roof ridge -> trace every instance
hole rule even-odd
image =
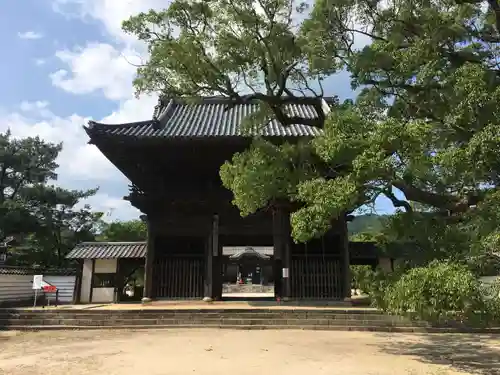
[[[111,124],[103,123],[91,120],[89,120],[88,123],[88,127],[83,126],[85,127],[83,128],[93,129],[96,127],[104,127],[123,128],[144,125],[145,125],[149,124],[153,122],[153,120],[146,120],[133,122],[125,123]]]
[[[116,245],[135,244],[146,244],[146,240],[142,241],[88,241],[82,242],[76,245],[76,246],[85,245],[102,245],[111,244]]]
[[[234,99],[228,96],[218,95],[213,96],[193,97],[187,97],[169,98],[169,100],[173,100],[176,104],[186,105],[188,100],[201,101],[195,104],[215,103],[213,104],[227,103],[231,101],[235,101]],[[324,96],[322,97],[318,97],[329,103],[333,103],[337,101],[337,96]],[[245,103],[240,103],[236,100],[236,105],[241,104],[241,105],[248,104],[261,101],[262,100],[257,98],[253,98]],[[289,96],[284,95],[283,98],[287,98]],[[299,99],[304,97],[296,97]],[[305,99],[309,96],[304,96]],[[168,98],[164,98],[165,101]]]

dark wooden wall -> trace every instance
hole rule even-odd
[[[305,299],[336,299],[345,294],[348,268],[343,258],[340,228],[335,228],[322,239],[314,240],[305,245],[293,244],[290,237],[289,221],[285,215],[276,220],[276,211],[263,211],[245,218],[241,217],[237,208],[231,204],[232,194],[222,186],[219,175],[220,166],[236,152],[244,150],[249,144],[249,140],[220,139],[216,140],[152,141],[122,143],[119,148],[114,142],[103,142],[99,147],[132,182],[135,187],[128,200],[148,216],[154,244],[153,278],[152,295],[157,298],[200,298],[207,294],[217,297],[220,288],[222,267],[220,256],[214,256],[213,244],[217,243],[218,251],[226,245],[275,246],[274,277],[278,296]],[[214,243],[214,214],[218,218],[216,239]],[[283,277],[283,268],[289,271],[288,277]]]

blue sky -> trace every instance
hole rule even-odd
[[[99,193],[88,201],[96,210],[102,210],[110,213],[109,220],[124,220],[138,217],[139,212],[121,198],[127,194],[129,182],[103,157],[95,147],[86,144],[87,138],[81,127],[90,119],[112,123],[149,119],[156,101],[154,97],[135,98],[133,94],[132,81],[135,69],[129,62],[144,54],[144,47],[121,31],[121,21],[138,12],[168,6],[168,0],[0,0],[0,43],[9,58],[2,58],[0,73],[0,113],[2,117],[0,132],[10,128],[15,136],[39,136],[52,142],[63,142],[63,151],[59,157],[58,184],[68,188],[88,188],[100,186]],[[327,94],[338,94],[342,99],[354,96],[349,87],[349,77],[344,74],[330,79],[326,86]],[[390,203],[382,198],[377,204],[377,211],[383,213],[392,211]]]

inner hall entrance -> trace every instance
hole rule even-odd
[[[275,297],[274,288],[273,256],[274,250],[272,246],[222,246],[222,297],[224,300],[239,299],[272,299]]]

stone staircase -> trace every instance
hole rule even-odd
[[[0,330],[38,330],[61,329],[141,329],[182,328],[217,328],[240,329],[295,329],[359,331],[404,332],[455,332],[459,331],[474,332],[472,329],[456,327],[432,327],[426,323],[411,320],[397,316],[389,316],[371,309],[323,309],[319,310],[303,309],[271,309],[256,308],[252,309],[197,309],[161,310],[155,309],[119,310],[85,310],[81,309],[39,310],[0,310]],[[488,332],[500,332],[500,329],[489,329]]]

